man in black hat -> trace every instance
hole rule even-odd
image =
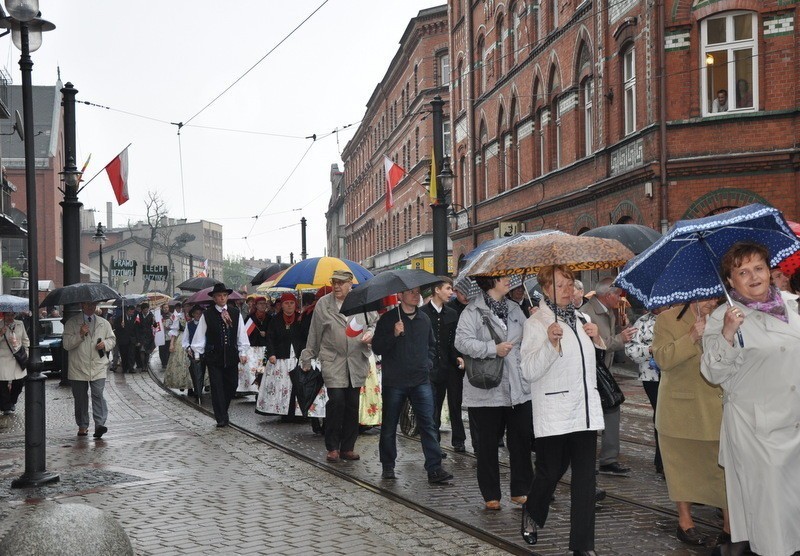
[[[238,387],[238,364],[247,362],[246,352],[250,345],[241,315],[237,308],[229,307],[227,303],[228,297],[232,291],[223,284],[218,282],[209,293],[215,304],[205,311],[198,324],[190,346],[196,360],[203,354],[211,386],[212,405],[217,423],[217,427],[226,427],[229,423],[228,409]]]

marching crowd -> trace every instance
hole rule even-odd
[[[228,408],[240,385],[241,368],[248,366],[255,373],[256,411],[293,420],[298,412],[312,416],[314,429],[324,435],[327,462],[360,459],[356,446],[360,425],[381,424],[379,450],[383,481],[396,479],[396,432],[406,400],[412,405],[421,439],[428,482],[445,483],[455,479],[442,463],[440,426],[445,399],[452,421],[452,449],[465,452],[466,431],[461,418],[462,406],[468,409],[470,442],[477,458],[477,481],[488,512],[502,509],[498,448],[506,444],[510,463],[510,502],[521,506],[521,536],[534,545],[545,523],[558,480],[571,468],[569,549],[575,554],[594,554],[597,472],[624,476],[629,471],[619,459],[620,394],[598,377],[622,349],[639,365],[640,378],[653,408],[656,433],[654,472],[662,474],[679,516],[677,539],[692,546],[712,544],[693,523],[692,504],[720,508],[724,522],[712,553],[729,556],[752,552],[766,556],[790,555],[800,551],[800,433],[800,405],[797,400],[800,317],[797,298],[786,276],[768,266],[769,253],[757,243],[736,243],[722,259],[720,271],[732,300],[728,305],[715,297],[648,311],[630,327],[621,305],[622,292],[609,277],[598,282],[593,296],[585,297],[582,285],[567,266],[545,266],[537,275],[542,298],[533,305],[522,286],[512,289],[509,278],[475,277],[480,292],[469,299],[465,282],[439,276],[423,303],[420,287],[398,292],[396,307],[347,317],[339,311],[353,284],[353,273],[337,269],[326,287],[301,303],[294,293],[283,293],[274,305],[269,298],[255,295],[240,303],[227,303],[232,290],[218,283],[209,294],[210,304],[183,308],[177,301],[151,312],[149,306],[129,307],[111,323],[97,315],[95,303],[83,303],[82,313],[67,322],[64,333],[79,436],[88,434],[90,393],[96,438],[107,432],[103,389],[108,353],[116,352],[122,373],[147,368],[150,354],[158,347],[167,386],[198,396],[209,386],[218,428],[229,425]],[[6,313],[0,333],[9,347],[0,350],[0,389],[3,413],[13,411],[24,374],[12,353],[28,340],[21,322]],[[324,386],[312,402],[303,404],[289,374],[295,370],[320,372]],[[205,369],[200,383],[191,379],[192,365]],[[367,412],[375,419],[364,424]]]

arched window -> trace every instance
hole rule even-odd
[[[460,203],[465,207],[469,205],[469,196],[467,175],[466,174],[467,170],[466,157],[462,156],[459,162],[459,169],[458,178],[460,181],[461,189],[461,194]]]
[[[484,36],[482,36],[478,39],[476,52],[478,53],[479,58],[476,62],[476,72],[477,70],[476,80],[478,87],[478,96],[482,95],[486,90],[486,71],[485,64],[487,55]]]
[[[457,67],[458,74],[457,77],[457,82],[459,89],[457,97],[457,113],[461,112],[465,106],[465,94],[466,89],[464,81],[463,72],[463,60],[459,59]]]
[[[559,98],[561,91],[558,69],[554,65],[551,70],[549,94],[550,102],[550,124],[551,130],[550,134],[551,142],[551,161],[550,170],[561,168],[562,143],[561,122],[559,107]]]
[[[509,176],[508,183],[509,188],[516,187],[520,182],[521,167],[519,162],[518,143],[518,116],[517,99],[512,97],[511,110],[509,116],[509,138],[506,157],[508,166],[507,175]]]
[[[507,178],[508,174],[506,166],[506,153],[505,149],[506,143],[506,131],[504,117],[504,111],[501,104],[499,111],[497,130],[498,128],[497,141],[497,187],[498,193],[508,189]]]
[[[506,56],[505,47],[505,29],[504,16],[500,15],[497,20],[495,29],[496,31],[496,48],[497,52],[496,61],[496,71],[497,79],[500,79],[505,73]]]
[[[509,31],[509,52],[511,61],[511,65],[515,65],[518,61],[518,57],[520,30],[519,31],[520,24],[520,20],[518,7],[516,3],[511,3],[509,10],[509,14],[511,14],[511,19],[510,21],[511,27]]]
[[[621,57],[623,66],[622,71],[623,106],[624,122],[624,135],[632,134],[637,129],[636,120],[636,75],[635,50],[631,43],[623,52]]]
[[[593,105],[594,87],[592,78],[586,78],[581,85],[581,92],[582,120],[583,131],[582,152],[583,156],[589,156],[593,153],[594,149],[593,143],[594,139],[594,122],[593,118],[594,114]]]

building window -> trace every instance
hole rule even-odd
[[[487,52],[485,42],[483,36],[479,41],[477,50],[480,56],[480,59],[478,63],[479,71],[480,72],[478,82],[480,86],[479,93],[481,96],[486,90],[487,77],[486,66]]]
[[[552,0],[551,7],[552,5],[552,12],[553,30],[557,29],[559,25],[559,0]]]
[[[512,64],[516,64],[518,60],[518,50],[519,46],[518,42],[520,21],[518,6],[514,4],[509,8],[509,13],[511,13],[511,28],[509,34],[509,48],[512,61]]]
[[[585,79],[583,89],[583,120],[584,132],[583,136],[584,142],[584,156],[589,156],[593,151],[593,79]]]
[[[444,86],[449,85],[450,81],[450,57],[448,53],[443,53],[438,56],[438,60],[437,65],[439,72],[439,86]]]
[[[450,156],[452,146],[451,131],[451,122],[448,120],[443,120],[442,126],[443,134],[442,140],[443,148],[443,156]]]
[[[625,136],[636,130],[636,85],[635,62],[635,50],[631,47],[623,54],[623,71],[624,111],[624,116]]]
[[[539,175],[545,174],[545,120],[544,122],[545,114],[543,110],[538,112],[539,132],[538,140],[539,144],[539,156],[538,165]]]
[[[504,36],[504,20],[502,16],[498,18],[496,25],[496,30],[497,68],[496,72],[498,80],[505,72],[505,58],[506,53],[504,49],[505,45]]]
[[[457,77],[458,81],[459,92],[457,96],[458,102],[458,112],[460,112],[464,109],[465,101],[465,84],[463,76],[463,61],[459,60],[458,67],[458,73]]]
[[[701,65],[704,69],[701,79],[703,110],[705,114],[733,111],[754,111],[758,105],[758,77],[757,66],[758,56],[757,29],[757,17],[752,12],[730,12],[723,15],[709,18],[701,22]]]
[[[562,136],[561,121],[561,116],[558,107],[558,101],[554,102],[552,111],[555,115],[555,150],[554,169],[557,169],[561,167]]]
[[[461,198],[460,200],[463,207],[468,206],[468,201],[469,197],[468,192],[468,182],[466,178],[466,157],[462,156],[459,162],[459,175],[457,176],[460,181],[461,185]]]
[[[418,94],[418,85],[419,81],[418,72],[419,68],[418,64],[415,64],[414,69],[414,92],[415,98]]]
[[[117,260],[127,260],[127,254],[126,250],[118,250],[117,253]]]

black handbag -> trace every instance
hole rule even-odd
[[[296,396],[296,400],[303,416],[307,417],[310,408],[324,383],[323,377],[320,370],[312,367],[309,371],[303,371],[298,363],[289,374]]]
[[[625,397],[614,377],[604,362],[605,350],[596,349],[596,365],[597,387],[600,396],[602,408],[606,410],[612,409],[619,406],[625,401]]]
[[[490,389],[499,386],[502,381],[504,358],[498,357],[483,359],[473,358],[465,354],[462,354],[464,362],[466,376],[470,384],[475,387],[481,389]],[[503,342],[496,333],[489,322],[489,318],[484,315],[483,322],[488,328],[493,340],[497,343]]]
[[[4,336],[5,340],[15,359],[20,366],[23,370],[27,370],[27,368],[29,357],[27,351],[24,346],[20,346],[20,347],[17,351],[13,351],[11,347],[7,337]]]

